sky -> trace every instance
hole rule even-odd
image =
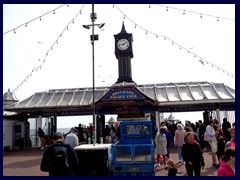
[[[122,4],[114,6],[110,4],[97,4],[94,9],[97,14],[96,24],[105,23],[104,27],[100,29],[95,25],[94,32],[99,35],[99,40],[95,42],[95,86],[112,86],[118,79],[118,63],[114,53],[114,35],[120,33],[123,21],[126,31],[133,34],[132,78],[138,84],[147,84],[207,81],[208,82],[223,83],[231,88],[235,89],[235,72],[235,4],[229,4],[141,4]],[[50,89],[61,89],[85,87],[92,87],[92,46],[90,42],[91,29],[85,29],[81,26],[91,24],[90,14],[92,10],[90,4],[84,4],[65,5],[57,9],[62,4],[3,4],[3,46],[3,94],[8,91],[9,87],[11,91],[20,86],[14,93],[18,100],[22,101],[37,92],[46,91]],[[79,121],[86,123],[93,121],[91,116],[85,117],[58,117],[58,127],[69,127],[78,125]],[[176,119],[194,121],[202,118],[202,112],[195,113],[172,113]],[[112,116],[110,115],[106,117],[106,121]],[[165,118],[170,114],[166,113]],[[22,80],[23,84],[19,86]],[[49,12],[47,15],[42,15]]]

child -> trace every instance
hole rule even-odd
[[[168,168],[168,176],[176,176],[177,172],[177,170],[174,166],[174,164],[173,160],[169,159],[171,160],[168,160],[167,164]]]
[[[155,151],[157,155],[157,162],[159,167],[160,165],[160,159],[162,155],[164,165],[166,166],[166,160],[167,148],[166,150],[167,142],[166,135],[164,133],[165,129],[161,128],[160,130],[160,134],[157,135],[155,139],[156,148]]]

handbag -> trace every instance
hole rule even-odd
[[[204,137],[204,141],[205,141],[209,142],[210,140],[210,136],[208,136],[208,135],[205,130]]]

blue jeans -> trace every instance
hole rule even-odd
[[[167,149],[167,157],[169,160],[170,156],[169,158],[170,147],[165,148]]]
[[[114,145],[115,141],[115,136],[111,136],[112,142]]]
[[[182,154],[181,156],[182,151],[182,147],[177,147],[178,153],[178,155],[179,161],[183,161]]]

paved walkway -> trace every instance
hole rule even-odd
[[[217,168],[212,166],[212,158],[211,153],[208,149],[207,151],[203,153],[205,163],[205,167],[204,168],[201,172],[201,176],[216,176],[217,174]],[[186,165],[178,163],[178,156],[177,149],[175,148],[171,148],[170,151],[170,158],[175,162],[175,166],[178,170],[179,174],[178,172],[177,176],[187,176],[185,166]],[[157,165],[157,162],[155,165],[155,175],[158,176],[166,176],[167,172],[163,165],[162,164],[159,168]]]
[[[5,152],[3,154],[3,176],[48,176],[48,173],[40,171],[40,165],[43,152],[43,151],[36,148],[32,148],[28,150],[24,150]],[[205,168],[200,175],[205,176],[216,176],[217,170],[215,167],[212,167],[211,156],[209,151],[204,152],[205,166]],[[178,157],[176,148],[172,148],[170,151],[170,158],[174,160],[177,164],[176,165],[178,172],[177,176],[186,176],[186,173],[185,166],[177,163],[178,161]],[[157,164],[155,164],[155,171],[156,176],[165,176],[166,174],[165,168],[163,166],[157,167]]]
[[[23,150],[4,152],[3,155],[3,176],[46,176],[49,174],[48,173],[40,171],[40,165],[43,152],[43,151],[40,150],[36,148],[32,148],[28,150]]]

